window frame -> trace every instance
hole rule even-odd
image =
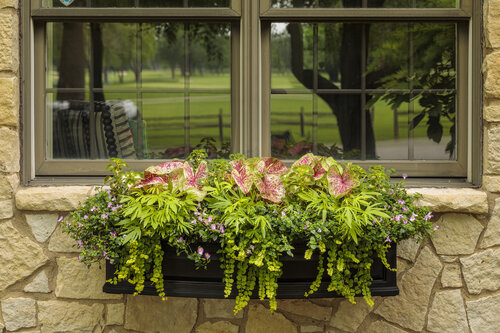
[[[457,65],[457,143],[458,161],[380,161],[352,161],[366,167],[370,164],[380,164],[387,168],[394,168],[397,173],[407,172],[420,175],[414,182],[419,185],[440,184],[464,186],[478,186],[481,180],[481,88],[482,84],[481,69],[480,15],[481,5],[480,1],[461,0],[461,8],[412,9],[402,8],[344,8],[340,9],[316,8],[271,8],[271,0],[232,0],[229,8],[41,8],[41,0],[22,3],[22,55],[24,59],[22,64],[23,157],[23,183],[28,184],[51,184],[55,181],[62,184],[79,184],[100,183],[107,160],[45,160],[44,141],[36,138],[45,138],[44,82],[45,60],[43,24],[50,21],[87,20],[94,22],[130,22],[167,20],[190,21],[226,21],[231,23],[231,110],[232,124],[231,133],[233,149],[248,156],[270,156],[270,99],[271,95],[270,40],[271,22],[344,22],[348,21],[377,22],[404,22],[413,21],[456,22],[458,27],[457,48],[457,57],[460,61]],[[143,160],[130,163],[135,169],[143,169],[159,160]]]

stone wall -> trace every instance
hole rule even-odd
[[[486,333],[497,332],[500,325],[500,190],[500,0],[485,1],[484,12],[485,31],[484,92],[484,173],[482,189],[417,189],[424,195],[422,202],[431,206],[436,215],[435,222],[440,227],[433,239],[419,244],[411,240],[398,247],[398,283],[402,294],[395,297],[376,297],[374,308],[367,306],[361,298],[355,306],[342,299],[283,300],[278,303],[278,311],[271,315],[265,302],[254,301],[242,312],[235,316],[232,312],[233,300],[172,298],[164,302],[155,297],[103,294],[104,271],[96,266],[89,270],[77,261],[73,241],[63,234],[57,224],[58,216],[66,214],[93,191],[91,187],[19,187],[20,160],[19,117],[19,14],[16,0],[0,0],[0,333],[9,332],[192,332],[267,333],[361,332],[365,333],[458,332]]]

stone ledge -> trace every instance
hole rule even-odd
[[[59,187],[28,187],[20,189],[16,194],[16,206],[18,210],[35,211],[72,211],[78,208],[79,202],[83,202],[87,197],[93,187],[91,186],[63,186]]]
[[[431,211],[440,213],[443,212],[469,213],[476,214],[488,214],[488,207],[487,194],[485,191],[467,188],[413,188],[408,189],[408,193],[418,193],[423,194],[419,204],[428,206],[431,210]]]

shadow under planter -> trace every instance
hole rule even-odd
[[[193,262],[184,255],[178,256],[173,248],[164,247],[165,254],[163,262],[164,288],[167,296],[178,297],[213,298],[224,298],[224,285],[222,281],[223,272],[219,262],[216,248],[203,247],[208,251],[213,254],[206,270],[200,269],[196,270]],[[318,255],[309,260],[304,259],[305,246],[295,246],[294,258],[286,255],[281,258],[283,264],[282,275],[278,282],[277,299],[298,299],[305,298],[304,293],[308,291],[317,274]],[[375,255],[371,270],[371,275],[373,279],[370,289],[373,296],[394,296],[400,294],[396,282],[396,272],[387,269]],[[133,285],[125,281],[117,284],[104,283],[103,291],[107,293],[120,294],[133,294],[135,290]],[[320,288],[307,298],[323,298],[340,297],[335,293],[326,290],[331,278],[325,273]],[[391,267],[396,267],[396,248],[394,244],[387,253],[387,260]],[[158,295],[155,288],[148,280],[141,295]],[[113,265],[107,262],[106,267],[106,280],[113,278],[115,270]],[[258,298],[258,293],[254,291],[252,298]],[[237,295],[233,291],[229,298],[233,298]]]

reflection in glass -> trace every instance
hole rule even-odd
[[[361,7],[370,8],[457,8],[459,4],[457,0],[367,0],[365,6],[363,0],[272,0],[271,4],[273,8],[363,8]]]
[[[47,90],[49,141],[53,143],[48,151],[48,158],[79,158],[102,159],[112,157],[132,159],[186,157],[192,149],[201,145],[213,153],[210,157],[222,157],[228,155],[230,136],[230,29],[228,24],[191,24],[179,23],[79,23],[77,34],[71,25],[68,29],[66,23],[48,24],[47,33],[52,36],[77,35],[84,31],[87,40],[82,44],[78,55],[73,54],[74,63],[71,68],[62,66],[62,56],[55,56],[76,43],[72,39],[49,38],[47,47],[50,67],[46,73]],[[69,137],[84,144],[85,149],[56,149],[55,142],[63,142]],[[74,121],[75,116],[79,125],[72,125],[64,130],[62,124]],[[60,82],[79,82],[72,85],[62,87]],[[85,61],[75,61],[76,56],[80,57]]]
[[[287,134],[287,149],[295,142],[307,141],[313,152],[318,153],[321,147],[335,144],[339,149],[334,153],[346,159],[398,159],[411,160],[428,158],[428,154],[422,154],[417,151],[417,144],[429,141],[440,143],[427,147],[435,151],[431,155],[441,159],[455,158],[455,142],[441,144],[454,137],[455,126],[448,126],[450,136],[440,134],[446,123],[455,124],[456,64],[456,25],[443,23],[374,23],[370,24],[336,23],[304,24],[296,23],[273,23],[271,31],[271,94],[271,129],[273,137],[273,153],[283,157],[287,150],[275,149],[276,136]],[[304,108],[304,117],[312,116],[311,134],[297,135],[298,121],[290,120],[288,125],[278,123],[279,114],[285,112],[302,121],[299,103],[289,110],[284,106],[295,98],[307,98],[311,101]],[[417,127],[422,121],[426,130]]]

